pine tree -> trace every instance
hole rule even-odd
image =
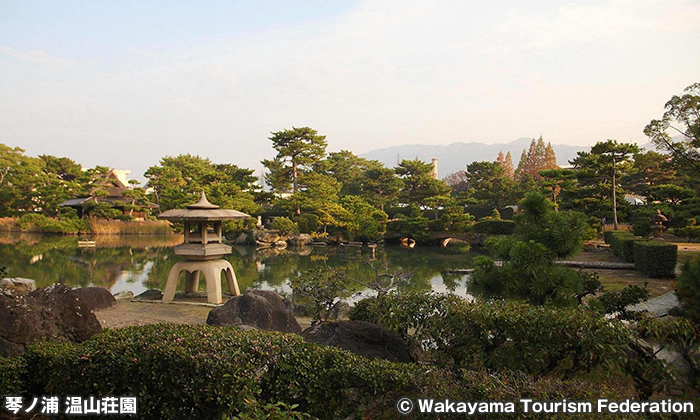
[[[537,143],[534,138],[531,143],[527,152],[527,156],[525,165],[524,170],[524,174],[529,174],[534,176],[534,174],[538,165],[537,150]]]
[[[505,166],[505,159],[503,154],[500,150],[497,158],[497,162],[504,166]]]
[[[560,169],[558,165],[557,166],[557,161],[555,153],[551,144],[548,142],[545,152],[544,166],[543,170],[549,170]]]
[[[540,179],[539,170],[545,169],[546,149],[542,136],[540,136],[537,141],[536,145],[534,162],[535,164],[533,170],[534,171],[533,175],[536,179]]]
[[[522,179],[522,178],[525,173],[528,158],[527,155],[527,151],[523,150],[520,158],[518,166],[515,172],[515,178],[518,180]]]

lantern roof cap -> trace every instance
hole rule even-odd
[[[207,199],[204,191],[202,191],[201,194],[199,201],[197,203],[189,205],[186,206],[187,209],[217,209],[220,207],[217,205],[211,204]]]
[[[185,209],[174,209],[168,210],[158,215],[157,218],[162,220],[177,221],[215,221],[250,218],[250,215],[231,209],[222,209],[217,205],[211,204],[207,199],[203,191],[199,200],[196,204],[187,205]]]

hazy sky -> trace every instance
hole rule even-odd
[[[0,143],[23,147],[29,155],[48,154],[70,157],[85,166],[101,165],[131,170],[136,178],[163,156],[190,153],[208,157],[213,161],[260,169],[259,160],[274,156],[268,133],[296,126],[311,126],[327,136],[330,151],[348,149],[358,154],[377,148],[410,143],[447,144],[459,141],[502,143],[526,136],[540,136],[553,143],[590,145],[608,138],[646,143],[642,130],[652,118],[660,118],[666,100],[700,78],[700,1],[649,0],[551,1],[384,0],[374,1],[135,1],[0,0]]]

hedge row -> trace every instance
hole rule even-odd
[[[202,418],[213,419],[236,415],[246,418],[261,418],[261,405],[282,402],[300,412],[306,412],[321,418],[396,418],[395,403],[401,397],[418,398],[430,395],[457,400],[489,400],[516,401],[520,398],[586,400],[603,395],[616,399],[624,395],[615,389],[601,389],[600,385],[576,380],[562,381],[551,378],[538,379],[518,373],[456,370],[448,372],[440,368],[365,359],[342,350],[306,343],[299,336],[263,331],[247,331],[203,325],[182,325],[159,324],[106,331],[81,344],[39,342],[32,344],[21,358],[0,360],[0,395],[7,395],[70,395],[129,395],[137,397],[139,417],[177,419]]]
[[[622,247],[622,241],[625,239],[633,239],[634,235],[628,231],[606,231],[604,235],[605,235],[605,240],[610,246],[615,256],[622,258],[623,254]]]
[[[492,234],[501,234],[505,235],[512,234],[515,232],[516,225],[514,221],[510,220],[482,220],[475,223],[473,227],[473,231],[477,233]]]
[[[634,236],[630,231],[604,231],[604,241],[610,245],[614,255],[624,260],[625,262],[634,263],[637,270],[646,275],[652,277],[674,277],[677,260],[677,245],[667,243],[660,241],[650,241]]]
[[[677,245],[673,244],[669,244],[661,241],[634,241],[633,248],[635,268],[644,274],[651,277],[675,277],[675,269],[677,261]]]

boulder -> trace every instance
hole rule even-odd
[[[125,300],[132,299],[134,296],[133,292],[129,291],[123,291],[116,293],[113,295],[116,300]]]
[[[27,345],[37,339],[46,337],[56,341],[71,342],[83,342],[102,330],[101,326],[94,314],[80,298],[74,290],[67,286],[60,284],[55,284],[46,288],[38,289],[25,296],[15,293],[9,289],[0,289],[0,355],[5,357],[16,356],[22,353]]]
[[[297,247],[309,246],[313,241],[313,238],[308,234],[301,234],[294,236],[290,237],[287,241],[290,246]]]
[[[260,290],[248,290],[243,295],[231,297],[223,306],[215,308],[210,311],[206,321],[210,325],[227,326],[250,325],[262,329],[300,334],[302,330],[293,314],[289,309],[285,300],[274,291]]]
[[[273,244],[275,248],[279,248],[282,249],[287,247],[287,242],[283,240],[278,240],[280,241],[277,241]]]
[[[133,300],[162,300],[163,296],[163,294],[160,290],[154,289],[150,289],[133,298]]]
[[[116,300],[115,298],[108,289],[101,287],[86,287],[84,288],[79,288],[74,290],[86,306],[92,311],[110,308],[116,305]]]
[[[302,337],[308,342],[340,348],[370,359],[377,358],[398,362],[411,362],[410,348],[400,336],[379,325],[362,321],[342,321],[338,322],[324,322],[303,331]]]
[[[23,294],[27,294],[37,289],[35,280],[23,278],[4,278],[0,280],[0,287],[4,287],[9,288],[18,293]]]
[[[266,230],[262,231],[255,231],[255,239],[257,243],[262,243],[273,244],[279,241],[284,239],[277,231]]]

